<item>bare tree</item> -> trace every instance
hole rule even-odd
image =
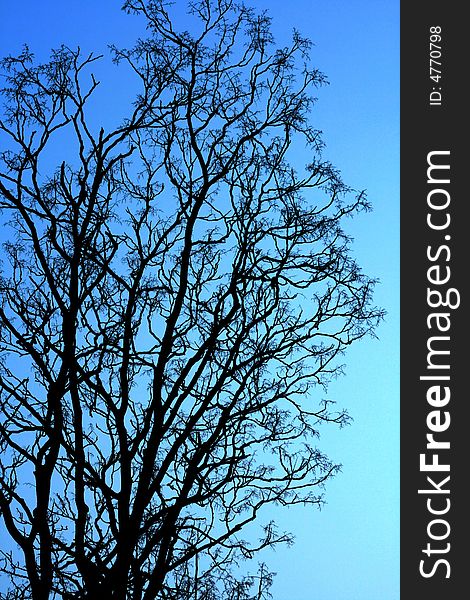
[[[88,106],[98,84],[90,70],[97,57],[61,46],[45,64],[37,64],[27,47],[20,56],[4,58],[0,205],[5,216],[0,313],[0,441],[3,457],[0,473],[0,505],[4,526],[13,542],[3,552],[2,572],[11,576],[12,586],[1,598],[127,599],[260,600],[268,596],[271,576],[263,565],[257,575],[236,577],[238,562],[291,537],[276,528],[265,509],[271,505],[321,504],[323,483],[339,469],[314,445],[320,422],[346,423],[348,416],[321,399],[321,391],[342,368],[339,358],[346,346],[372,332],[382,312],[371,305],[372,280],[363,275],[351,256],[342,221],[368,205],[364,195],[348,189],[330,163],[322,159],[320,133],[309,123],[314,91],[325,79],[308,61],[310,43],[295,32],[290,47],[275,46],[268,17],[228,0],[197,0],[188,6],[194,29],[183,32],[165,2],[126,1],[125,10],[146,16],[149,34],[130,50],[112,48],[115,62],[132,70],[141,89],[126,121],[111,131],[95,130]],[[289,160],[293,147],[307,156],[307,167],[295,169]],[[74,157],[53,165],[60,146]]]

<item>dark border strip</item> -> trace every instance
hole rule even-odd
[[[467,96],[470,69],[468,65],[469,26],[464,17],[464,3],[430,1],[423,3],[401,1],[401,366],[401,600],[457,600],[468,587],[470,568],[467,564],[470,540],[468,483],[470,479],[470,401],[465,376],[470,370],[468,295],[470,272],[470,196],[467,178],[470,174],[470,100]]]

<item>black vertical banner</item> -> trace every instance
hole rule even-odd
[[[466,180],[470,173],[470,153],[467,148],[470,138],[470,103],[468,99],[468,22],[464,15],[464,3],[431,1],[423,3],[401,2],[401,369],[401,600],[452,600],[464,597],[470,575],[468,563],[470,535],[469,519],[470,507],[467,483],[470,479],[470,401],[464,378],[470,371],[468,281],[470,274],[470,194]]]

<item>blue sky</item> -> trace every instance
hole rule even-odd
[[[317,105],[313,113],[313,126],[324,131],[325,155],[341,170],[345,182],[357,189],[366,189],[375,210],[348,222],[348,230],[355,239],[353,253],[366,273],[380,279],[375,299],[389,313],[377,332],[380,340],[365,340],[346,354],[346,376],[332,384],[327,396],[348,409],[355,422],[343,430],[323,429],[320,445],[334,460],[343,464],[343,472],[327,485],[325,506],[321,511],[302,507],[273,514],[280,527],[296,533],[296,544],[291,548],[267,553],[264,558],[277,574],[273,590],[274,600],[396,600],[399,596],[399,325],[398,321],[399,279],[399,0],[270,0],[257,0],[251,3],[268,10],[273,19],[273,31],[281,43],[294,27],[314,41],[313,63],[329,77],[330,85],[319,90]],[[93,1],[21,0],[14,5],[5,2],[0,5],[0,55],[17,52],[25,41],[41,57],[47,56],[48,49],[62,42],[105,53],[107,43],[130,45],[141,30],[141,22],[119,12],[120,2],[111,0]],[[114,113],[124,109],[127,101],[125,84],[118,80],[118,71],[111,69],[105,76],[116,85]]]

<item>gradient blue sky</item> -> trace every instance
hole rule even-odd
[[[398,320],[399,286],[399,1],[395,0],[253,0],[250,4],[269,11],[277,39],[282,42],[294,27],[314,41],[313,63],[327,74],[331,84],[318,92],[319,100],[313,114],[313,126],[324,131],[325,155],[341,170],[344,180],[352,187],[367,190],[374,207],[373,213],[361,215],[348,223],[348,231],[355,237],[354,254],[366,273],[381,279],[374,299],[389,313],[378,331],[379,340],[365,340],[346,354],[346,376],[331,386],[327,397],[337,400],[339,407],[347,407],[354,419],[353,425],[342,430],[324,429],[320,443],[333,459],[343,464],[343,472],[327,485],[325,506],[321,511],[303,507],[279,511],[273,515],[280,527],[296,533],[295,547],[267,553],[264,557],[270,567],[278,573],[273,588],[273,600],[396,600],[399,596],[399,326]],[[63,43],[105,53],[107,43],[130,45],[141,30],[142,22],[120,12],[117,0],[40,0],[20,0],[15,4],[4,2],[0,3],[0,56],[19,51],[22,43],[27,42],[40,58],[46,57],[49,48]],[[116,86],[115,107],[110,107],[109,116],[124,109],[127,99],[125,83],[119,80],[117,70],[111,69],[105,76]]]

